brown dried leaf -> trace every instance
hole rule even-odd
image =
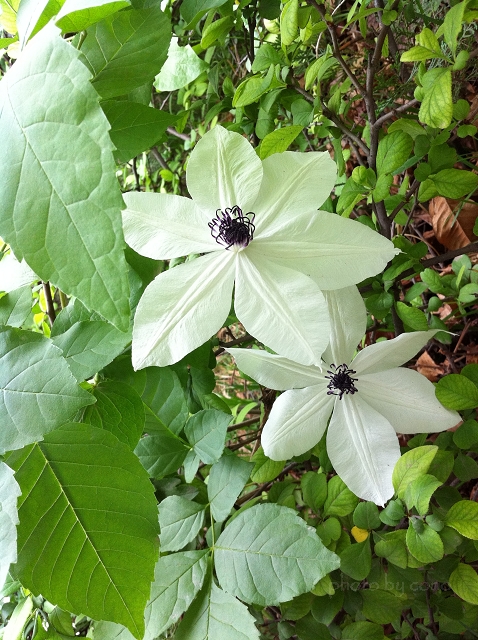
[[[431,381],[436,382],[445,372],[442,366],[438,365],[434,361],[428,353],[429,352],[424,352],[417,360],[416,364],[416,368],[419,373],[423,375]]]
[[[457,249],[466,246],[475,238],[470,231],[471,218],[474,214],[473,224],[471,226],[472,231],[474,222],[478,216],[478,205],[471,205],[471,207],[476,207],[476,211],[468,211],[467,215],[464,215],[463,208],[455,222],[455,214],[450,204],[455,202],[440,196],[434,198],[430,201],[429,210],[435,235],[438,241],[448,249]],[[466,221],[467,231],[471,233],[471,237],[465,232],[461,224],[462,216]]]

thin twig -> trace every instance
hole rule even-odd
[[[164,159],[159,152],[156,146],[155,146],[151,148],[152,153],[159,165],[164,169],[169,171],[173,173],[168,165]]]
[[[239,338],[224,343],[220,342],[220,346],[214,353],[217,358],[220,355],[225,352],[226,348],[234,347],[235,346],[253,341],[255,338],[249,334],[245,334],[245,335]]]
[[[452,259],[459,256],[464,254],[478,252],[478,242],[474,242],[469,244],[464,247],[449,251],[444,254],[430,258],[425,260],[420,260],[423,267],[428,267],[447,260]]]
[[[375,122],[373,126],[379,129],[384,123],[390,119],[395,115],[405,112],[411,108],[418,104],[418,100],[413,99],[408,102],[400,106],[395,108],[379,117]]]
[[[189,141],[192,139],[187,134],[181,133],[177,131],[173,128],[168,126],[167,131],[169,134],[185,141]]]
[[[359,94],[365,99],[366,95],[366,91],[359,82],[343,58],[341,53],[337,35],[333,23],[326,21],[326,11],[325,6],[320,5],[314,0],[305,0],[308,4],[316,9],[326,24],[332,43],[334,56],[337,60]]]
[[[410,188],[405,195],[403,201],[398,205],[395,208],[389,216],[390,220],[394,220],[396,216],[401,210],[410,200],[414,194],[418,189],[421,184],[417,181],[415,179]]]
[[[56,319],[56,315],[52,298],[50,284],[49,282],[43,282],[43,288],[46,304],[46,310],[49,320],[51,327]]]
[[[227,431],[230,432],[237,430],[249,425],[256,423],[260,420],[260,416],[256,416],[258,417],[251,418],[239,423],[232,425],[227,428]]]

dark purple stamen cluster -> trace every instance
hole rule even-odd
[[[338,366],[331,364],[330,369],[326,373],[331,374],[324,377],[330,380],[328,387],[327,395],[338,395],[341,400],[344,394],[353,394],[358,391],[354,384],[358,379],[350,377],[357,372],[348,368],[346,364]]]
[[[224,212],[220,209],[217,210],[215,218],[207,224],[211,230],[211,234],[216,241],[227,249],[229,249],[234,246],[243,247],[247,247],[253,238],[255,227],[253,223],[255,218],[255,214],[251,212],[244,214],[238,205],[236,205],[231,208],[226,208]]]

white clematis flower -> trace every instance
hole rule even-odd
[[[199,141],[191,154],[186,173],[187,185],[192,199],[174,195],[130,192],[124,195],[127,207],[123,215],[126,242],[139,253],[155,259],[170,259],[194,253],[205,255],[160,274],[146,289],[136,311],[133,335],[133,365],[137,369],[152,365],[163,366],[174,363],[202,344],[221,328],[230,310],[232,293],[235,284],[235,311],[239,320],[253,336],[277,352],[296,359],[303,364],[317,363],[328,342],[329,320],[321,288],[333,289],[351,285],[379,272],[396,253],[392,243],[363,225],[317,209],[326,200],[335,182],[337,168],[327,152],[283,152],[261,161],[248,141],[240,135],[217,126]]]
[[[337,473],[358,497],[383,505],[393,494],[392,471],[401,454],[396,433],[425,433],[442,431],[452,427],[460,421],[459,414],[443,407],[436,398],[432,383],[416,371],[399,367],[413,357],[437,331],[407,333],[385,342],[380,342],[365,348],[353,357],[357,345],[364,335],[366,324],[365,306],[356,286],[326,293],[332,327],[329,346],[322,362],[323,372],[318,366],[305,366],[280,356],[256,349],[228,349],[240,369],[266,387],[286,391],[275,401],[261,437],[264,453],[274,460],[284,460],[308,451],[321,439],[331,415],[326,440],[328,455]]]

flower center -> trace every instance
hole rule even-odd
[[[239,206],[235,205],[231,208],[226,208],[225,211],[218,209],[215,216],[212,221],[208,223],[213,238],[227,249],[233,247],[246,248],[253,238],[255,227],[253,223],[255,218],[255,214],[251,212],[244,214]]]
[[[327,386],[328,390],[327,395],[338,395],[341,400],[344,394],[353,394],[358,391],[354,384],[358,379],[351,377],[351,374],[357,373],[353,370],[348,368],[346,364],[338,365],[330,364],[331,369],[326,372],[331,375],[324,376],[331,381]]]

